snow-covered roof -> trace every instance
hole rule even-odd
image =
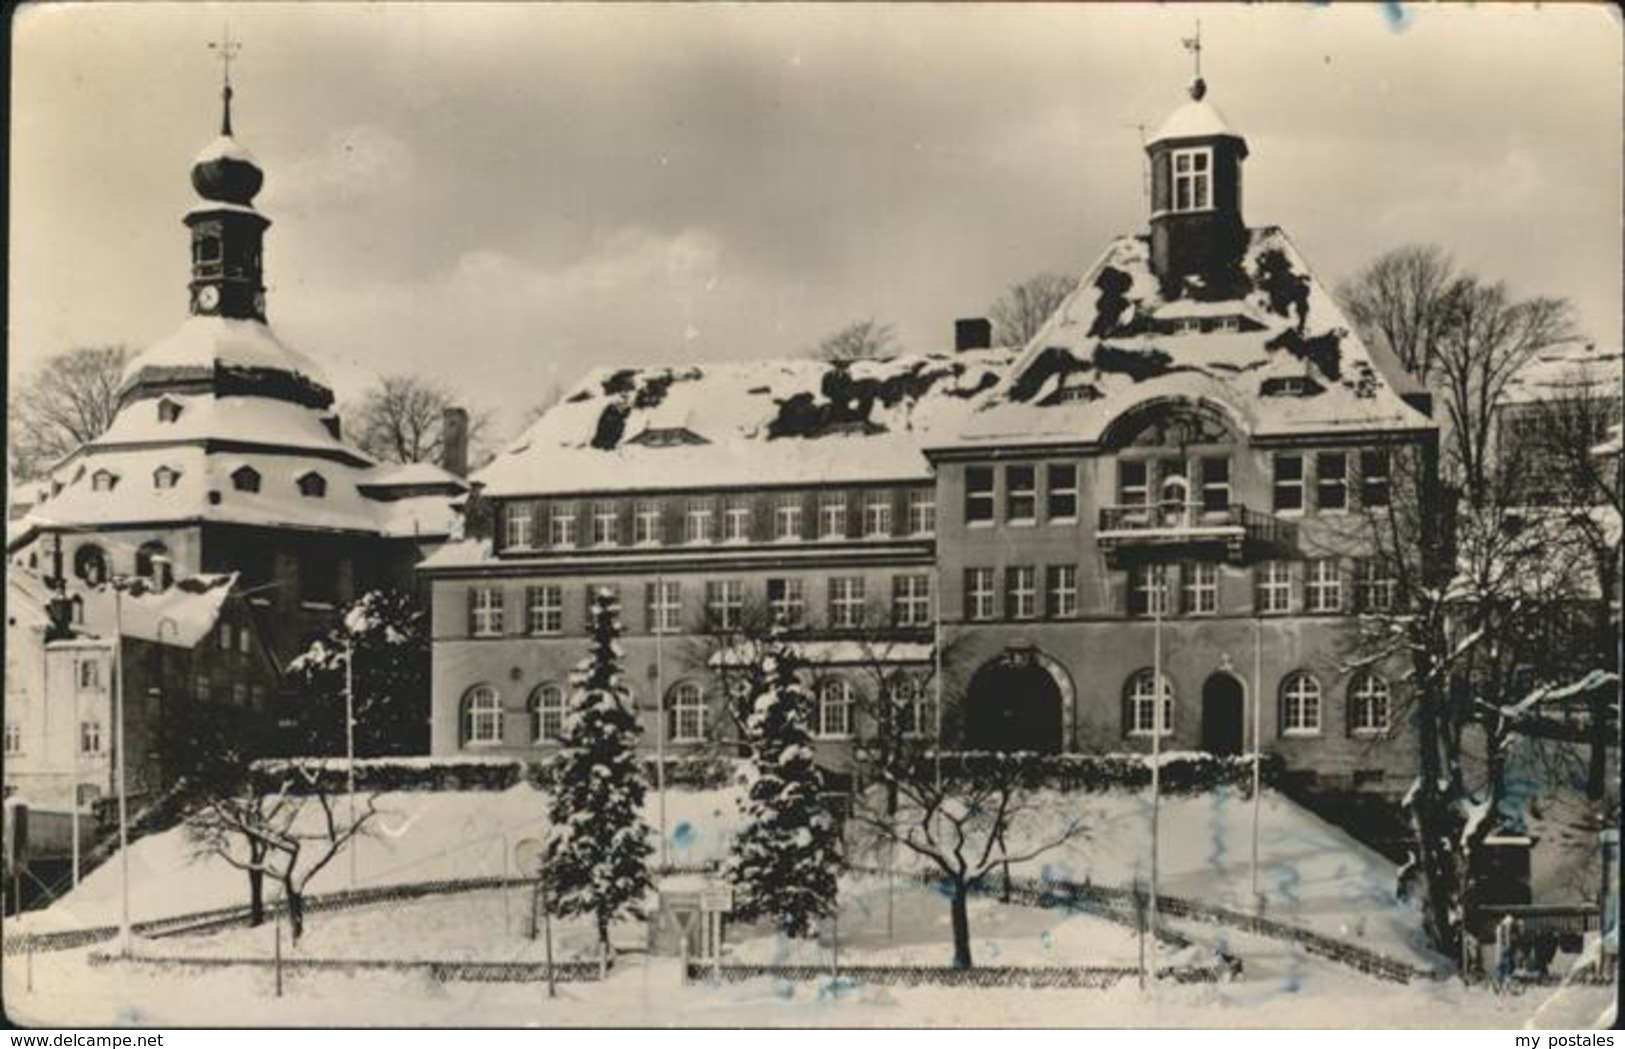
[[[594,371],[474,477],[493,496],[719,487],[926,480],[930,475],[920,447],[930,433],[956,426],[962,414],[999,380],[1015,351],[993,350],[957,355],[915,355],[840,365],[806,358]],[[680,431],[704,442],[648,440],[657,433]]]
[[[1546,400],[1585,397],[1625,398],[1625,355],[1620,347],[1600,347],[1590,344],[1566,344],[1538,354],[1524,365],[1507,383],[1500,397],[1502,405],[1525,404]]]
[[[929,664],[933,658],[933,646],[928,642],[887,641],[882,640],[866,643],[860,640],[829,640],[791,641],[790,645],[800,663],[812,667],[917,664]],[[747,644],[718,650],[706,660],[711,667],[736,667],[754,664],[762,655],[759,646]]]
[[[1007,443],[1091,443],[1100,440],[1111,422],[1137,406],[1156,400],[1185,399],[1214,406],[1244,435],[1267,438],[1430,428],[1432,420],[1401,397],[1403,380],[1368,350],[1332,298],[1313,276],[1292,243],[1277,227],[1253,229],[1233,289],[1206,288],[1189,279],[1170,296],[1151,270],[1146,237],[1120,237],[1038,332],[998,387],[969,412],[954,441],[937,441],[930,447],[989,446]]]
[[[194,164],[202,164],[221,159],[230,159],[258,166],[257,160],[252,153],[232,136],[222,134],[206,145],[194,158]]]
[[[110,587],[88,587],[71,577],[66,583],[66,595],[81,602],[84,616],[74,629],[82,636],[109,638],[120,632],[123,636],[188,650],[212,632],[237,579],[236,573],[195,575],[177,581],[160,591],[141,581],[123,589],[116,604]],[[44,627],[48,620],[46,609],[52,592],[38,572],[14,567],[7,572],[9,613],[21,619],[19,625]]]
[[[121,388],[129,388],[141,375],[187,376],[213,377],[220,369],[271,370],[302,376],[322,389],[331,390],[324,372],[314,360],[281,342],[269,326],[258,320],[229,318],[210,315],[193,315],[187,319],[175,333],[156,343],[129,363],[122,377]]]
[[[1234,137],[1240,137],[1216,107],[1204,98],[1187,102],[1172,113],[1148,141],[1147,145],[1168,140],[1226,135]]]
[[[365,460],[362,454],[334,436],[323,420],[332,413],[277,399],[251,396],[218,396],[212,393],[172,394],[130,402],[118,413],[109,429],[85,448],[112,449],[122,445],[205,440],[241,442],[307,450]],[[170,422],[160,416],[160,405],[167,400],[179,411]]]
[[[433,463],[426,462],[399,464],[381,463],[365,483],[370,487],[387,488],[412,488],[432,486],[447,486],[467,490],[467,482],[462,478]]]

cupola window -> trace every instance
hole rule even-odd
[[[1208,147],[1176,150],[1172,153],[1174,189],[1173,210],[1179,212],[1207,210],[1212,206],[1211,180],[1212,166],[1212,149]]]
[[[154,487],[158,489],[165,489],[174,488],[178,482],[181,472],[167,466],[161,466],[153,472]]]
[[[325,498],[327,487],[325,479],[319,473],[309,472],[298,478],[297,483],[301,495],[308,498]]]
[[[250,466],[242,466],[231,474],[231,478],[234,488],[239,491],[253,493],[259,492],[261,487],[261,476],[259,472]]]
[[[177,421],[182,413],[182,407],[178,402],[165,398],[159,401],[157,407],[158,418],[161,423],[173,423]]]
[[[118,479],[117,475],[106,469],[102,469],[95,472],[92,476],[92,490],[98,492],[105,492],[112,491],[116,486]]]

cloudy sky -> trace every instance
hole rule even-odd
[[[1154,126],[1183,100],[1191,59],[1179,44],[1200,16],[1210,97],[1248,139],[1247,220],[1284,226],[1324,280],[1335,281],[1385,249],[1417,241],[1444,245],[1464,267],[1528,293],[1569,296],[1592,337],[1615,343],[1621,324],[1621,27],[1608,6],[1551,7],[876,5],[400,5],[54,5],[23,10],[15,22],[11,136],[10,361],[12,376],[71,346],[119,341],[139,348],[170,332],[185,316],[187,168],[218,125],[219,66],[206,46],[226,22],[244,45],[234,69],[236,133],[265,167],[271,320],[285,340],[326,363],[343,399],[377,373],[411,371],[433,376],[513,430],[526,408],[594,365],[796,355],[850,319],[881,317],[911,350],[948,349],[954,317],[982,314],[1007,285],[1040,271],[1082,272],[1112,236],[1145,227],[1139,124]]]

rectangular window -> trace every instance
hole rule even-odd
[[[1046,503],[1047,519],[1051,521],[1075,521],[1078,516],[1078,479],[1076,464],[1050,464],[1047,468],[1047,492]]]
[[[1211,183],[1212,149],[1200,148],[1175,150],[1172,154],[1173,172],[1173,210],[1177,212],[1203,210],[1211,208]]]
[[[1391,459],[1389,451],[1385,449],[1364,450],[1359,455],[1361,505],[1366,508],[1381,508],[1390,506],[1391,494]]]
[[[1230,461],[1227,457],[1203,457],[1200,461],[1201,505],[1203,513],[1219,513],[1227,510],[1231,502]]]
[[[847,500],[845,492],[826,492],[821,494],[819,502],[819,535],[823,540],[845,538],[847,531]]]
[[[570,548],[576,544],[577,534],[575,508],[573,504],[563,503],[552,506],[549,521],[549,543],[553,548]]]
[[[1309,613],[1334,613],[1342,611],[1342,582],[1339,563],[1334,557],[1311,560],[1308,565],[1306,608]]]
[[[1348,506],[1348,455],[1340,452],[1321,452],[1316,455],[1316,499],[1317,509],[1323,511],[1337,511],[1346,510]]]
[[[681,598],[679,581],[661,580],[647,584],[647,618],[651,633],[669,634],[678,632],[681,627]]]
[[[909,534],[915,536],[929,536],[934,534],[935,522],[935,489],[924,489],[910,491],[908,497],[908,514]]]
[[[799,494],[781,496],[774,509],[774,535],[776,540],[785,541],[794,541],[802,538],[803,499]]]
[[[1075,617],[1078,613],[1078,570],[1076,565],[1049,565],[1047,569],[1046,592],[1047,613],[1050,618],[1062,619]]]
[[[219,624],[218,639],[219,647],[222,652],[230,652],[234,646],[234,638],[233,629],[230,623],[223,622]]]
[[[893,619],[896,626],[903,627],[923,627],[931,624],[931,577],[923,574],[893,576]]]
[[[634,519],[634,541],[637,545],[644,546],[660,545],[663,540],[663,521],[662,504],[657,501],[643,501],[636,504]]]
[[[1149,492],[1147,462],[1143,460],[1118,460],[1118,504],[1124,507],[1147,507]]]
[[[1304,510],[1304,458],[1297,454],[1276,454],[1274,458],[1273,505],[1276,511],[1295,512]]]
[[[79,749],[80,753],[89,754],[101,753],[102,747],[102,734],[100,721],[80,721]]]
[[[1396,587],[1395,580],[1387,575],[1383,567],[1375,560],[1368,558],[1359,558],[1354,563],[1356,612],[1365,613],[1387,612],[1393,608]]]
[[[743,598],[743,584],[741,580],[713,580],[707,582],[707,610],[710,626],[718,630],[738,630],[742,624]]]
[[[1006,511],[1006,520],[1011,523],[1033,523],[1036,519],[1037,496],[1036,485],[1036,468],[1030,465],[1010,465],[1005,467]]]
[[[594,504],[593,519],[593,545],[598,546],[612,546],[619,544],[619,520],[618,507],[613,502],[599,502]]]
[[[965,469],[965,521],[969,524],[991,523],[995,517],[994,471],[991,467],[979,466],[972,466]]]
[[[1005,569],[1006,595],[1006,618],[1017,620],[1033,619],[1037,617],[1037,575],[1035,566],[1010,566]]]
[[[987,567],[965,569],[965,619],[972,621],[987,621],[995,618],[995,602],[994,569]]]
[[[726,542],[739,543],[748,542],[750,538],[752,520],[752,508],[748,497],[735,496],[728,499],[724,512],[723,537]]]
[[[470,632],[472,636],[479,637],[501,636],[503,632],[503,593],[500,587],[476,587],[470,591]]]
[[[891,492],[867,494],[864,505],[864,536],[871,538],[891,537],[893,512]]]
[[[527,602],[528,632],[533,635],[557,635],[563,632],[563,602],[561,586],[544,584],[527,587]]]
[[[512,549],[527,549],[532,546],[533,538],[534,510],[530,503],[509,503],[506,508],[505,546]]]
[[[90,658],[75,661],[77,688],[82,691],[101,691],[101,665],[98,659]]]
[[[1256,587],[1255,601],[1259,614],[1280,614],[1290,611],[1291,576],[1290,563],[1283,561],[1269,561],[1261,564],[1255,569]]]
[[[714,511],[710,499],[693,499],[688,504],[685,520],[685,542],[692,544],[710,543],[713,539],[713,525]]]
[[[4,727],[4,752],[8,754],[16,754],[21,752],[21,733],[20,726],[14,722],[5,722]]]
[[[208,703],[212,698],[212,684],[210,678],[206,675],[197,675],[194,680],[194,695],[197,702]]]
[[[1129,614],[1137,616],[1168,615],[1169,609],[1166,566],[1160,564],[1134,565],[1129,571],[1129,587],[1128,596]]]
[[[777,624],[786,627],[798,627],[804,624],[805,612],[804,581],[799,578],[769,578],[767,582],[767,591],[768,603]]]
[[[865,596],[865,580],[861,577],[832,577],[829,581],[829,625],[833,628],[854,628],[862,625]]]
[[[1218,612],[1218,566],[1211,562],[1188,562],[1182,566],[1182,605],[1184,613],[1192,615],[1210,615]]]

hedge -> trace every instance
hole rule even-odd
[[[505,791],[524,781],[542,789],[548,782],[548,762],[544,759],[446,757],[357,759],[354,770],[357,790],[369,792]],[[295,793],[311,793],[318,789],[334,794],[347,791],[350,771],[348,762],[341,758],[303,759],[273,759],[256,762],[251,770],[255,787],[265,791],[279,788],[290,770],[297,768],[306,774],[291,777],[288,788]],[[724,757],[681,755],[663,760],[666,786],[690,789],[715,789],[733,784],[740,776],[738,759]],[[651,786],[657,781],[657,761],[645,757],[644,770]]]
[[[1124,979],[1137,977],[1140,969],[1128,966],[1066,967],[975,966],[968,968],[908,965],[842,965],[833,971],[828,966],[723,963],[717,966],[703,961],[690,961],[685,976],[692,981],[718,980],[726,983],[767,977],[799,982],[829,978],[873,984],[912,986],[926,985],[1039,988],[1109,988]],[[1224,965],[1202,966],[1171,966],[1158,969],[1158,979],[1178,983],[1212,983],[1234,978],[1243,970],[1238,960]]]
[[[1046,787],[1059,790],[1097,792],[1112,789],[1144,789],[1151,784],[1151,757],[1143,754],[1060,754],[965,752],[926,754],[917,760],[931,765],[933,773],[939,762],[944,778],[977,782],[1017,775],[1021,784],[1030,788]],[[1192,794],[1224,787],[1251,789],[1255,761],[1249,756],[1220,757],[1200,752],[1175,752],[1160,757],[1159,790],[1166,794]],[[1273,786],[1281,776],[1284,766],[1280,756],[1267,753],[1258,765],[1261,783]]]

